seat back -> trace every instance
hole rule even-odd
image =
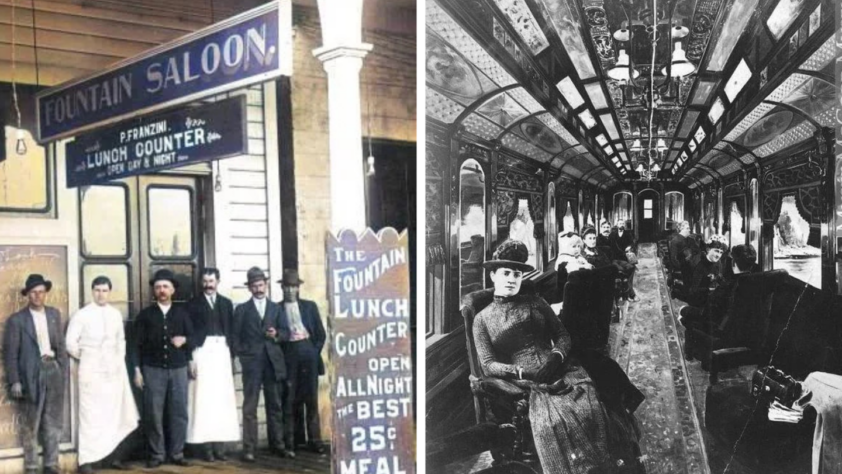
[[[774,270],[763,272],[738,276],[734,288],[727,311],[719,326],[721,336],[720,347],[748,347],[755,355],[760,355],[766,343],[769,328],[773,297],[786,281],[788,274],[786,270]]]
[[[474,340],[473,329],[473,322],[476,315],[492,302],[494,289],[490,288],[472,292],[464,296],[461,301],[460,310],[464,321],[469,365],[471,374],[477,377],[483,377],[482,369],[479,363]]]
[[[612,265],[592,270],[579,270],[571,273],[565,286],[561,318],[562,323],[570,334],[574,350],[580,351],[595,350],[600,351],[607,345],[615,290],[615,281],[618,271],[616,267]]]

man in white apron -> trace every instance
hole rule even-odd
[[[239,442],[240,434],[232,366],[233,355],[228,342],[234,310],[231,300],[217,293],[220,272],[214,268],[205,268],[202,272],[203,293],[190,300],[189,311],[194,331],[192,362],[190,366],[190,380],[188,390],[188,417],[187,444],[203,444],[203,458],[212,463],[215,459],[226,460],[223,442]]]
[[[66,336],[66,347],[68,353],[78,365],[79,434],[78,461],[80,473],[93,473],[93,464],[105,458],[138,426],[139,415],[132,393],[125,363],[126,344],[124,333],[123,318],[120,312],[108,303],[112,284],[108,277],[100,276],[92,281],[93,302],[76,312],[70,320]],[[113,467],[122,468],[119,458],[114,461]]]

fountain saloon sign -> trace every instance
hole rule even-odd
[[[133,116],[272,79],[292,72],[291,0],[276,0],[269,3],[126,60],[105,71],[49,89],[37,95],[38,141],[44,142],[75,135],[79,132]]]

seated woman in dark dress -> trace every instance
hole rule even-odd
[[[583,255],[588,262],[595,268],[601,268],[607,266],[612,265],[612,259],[606,250],[597,246],[597,233],[595,228],[591,226],[588,226],[583,229],[582,235],[583,243],[584,241]]]
[[[711,291],[722,282],[718,263],[727,247],[726,241],[724,237],[715,234],[707,245],[705,251],[701,256],[699,261],[694,268],[690,285],[686,290],[685,302],[692,306],[703,308]]]
[[[501,244],[495,252],[493,259],[485,263],[494,286],[494,300],[475,317],[473,328],[476,348],[483,372],[487,375],[509,380],[529,390],[529,419],[538,456],[545,473],[598,473],[645,472],[639,458],[638,431],[634,417],[627,409],[611,409],[601,402],[591,378],[578,361],[571,356],[571,337],[547,303],[538,296],[519,294],[524,273],[532,271],[532,267],[526,264],[529,252],[522,242],[508,241]]]

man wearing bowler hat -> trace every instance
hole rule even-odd
[[[24,450],[24,466],[26,474],[38,472],[38,435],[42,435],[44,463],[44,472],[50,474],[59,472],[59,444],[63,426],[63,413],[67,359],[60,314],[56,308],[45,306],[46,295],[51,289],[52,283],[39,274],[30,274],[21,292],[28,300],[27,307],[10,316],[5,327],[4,356],[5,368],[11,396],[19,401],[17,407],[21,416],[20,435]]]
[[[189,342],[193,336],[192,324],[188,311],[180,306],[173,305],[172,297],[178,284],[172,271],[164,268],[156,271],[151,282],[156,302],[142,310],[134,322],[134,337],[135,345],[133,353],[134,383],[143,393],[143,424],[149,450],[148,468],[158,468],[168,456],[173,465],[188,466],[183,454],[188,422],[188,370],[195,371],[191,361],[191,348]],[[167,428],[164,427],[164,417],[167,413]],[[165,448],[165,430],[167,434],[167,444]]]
[[[326,336],[317,305],[312,301],[299,299],[299,287],[304,283],[299,277],[297,269],[285,269],[282,280],[277,281],[282,284],[284,299],[281,306],[281,317],[289,328],[289,337],[282,340],[282,347],[287,366],[287,377],[291,400],[293,419],[284,422],[289,433],[294,429],[295,446],[306,445],[307,449],[317,453],[324,453],[324,448],[320,442],[320,424],[318,408],[318,377],[325,374],[325,370],[321,355]],[[287,438],[294,438],[290,433]]]
[[[252,267],[247,272],[247,285],[252,295],[251,299],[239,305],[235,310],[231,332],[229,336],[235,355],[239,358],[242,369],[243,395],[243,459],[248,462],[254,462],[254,452],[257,442],[257,407],[261,388],[263,389],[269,446],[272,451],[282,457],[295,457],[290,440],[284,438],[284,419],[290,416],[284,416],[283,410],[290,410],[290,404],[284,400],[288,392],[286,385],[286,366],[280,345],[280,341],[288,337],[288,327],[281,322],[279,305],[267,299],[267,275],[259,267]]]

